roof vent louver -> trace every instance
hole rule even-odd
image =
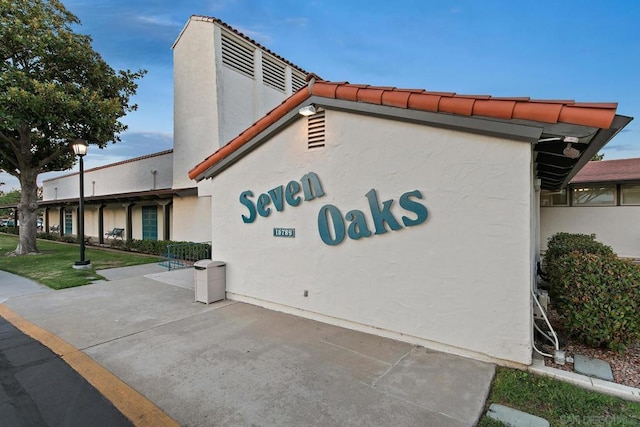
[[[305,76],[300,73],[294,72],[293,71],[291,75],[292,85],[292,92],[296,92],[300,89],[306,85],[306,83]]]
[[[222,60],[223,64],[249,77],[254,78],[254,49],[224,33],[222,35]]]
[[[324,147],[325,143],[325,111],[321,111],[317,113],[308,117],[308,149],[311,149]]]
[[[285,93],[285,65],[275,61],[265,55],[262,58],[263,80],[265,84],[278,90]]]

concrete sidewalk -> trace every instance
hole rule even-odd
[[[420,347],[288,315],[233,301],[225,301],[209,305],[194,302],[192,269],[162,273],[138,269],[135,276],[61,291],[36,293],[8,299],[4,305],[29,321],[55,334],[82,351],[157,405],[182,426],[237,425],[285,426],[316,425],[381,425],[473,426],[481,416],[494,372],[493,365],[428,350]]]

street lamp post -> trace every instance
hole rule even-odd
[[[87,154],[88,146],[87,142],[79,139],[73,142],[72,147],[74,152],[79,158],[79,186],[79,203],[78,236],[80,247],[80,260],[74,263],[73,268],[78,269],[86,269],[91,268],[91,264],[90,260],[85,260],[84,220],[84,176],[83,157]]]

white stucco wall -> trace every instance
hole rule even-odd
[[[85,170],[84,185],[84,192],[86,197],[142,191],[157,189],[170,188],[173,181],[172,167],[173,163],[173,153],[166,154],[143,158],[133,161],[118,163],[109,166]],[[79,190],[79,180],[78,173],[73,173],[64,176],[43,181],[43,201],[77,198]],[[151,171],[155,171],[155,189],[154,186],[154,175]]]
[[[575,206],[573,207],[541,207],[541,242],[542,250],[546,250],[547,241],[552,235],[558,232],[565,232],[590,234],[595,233],[598,241],[611,246],[619,256],[640,258],[640,227],[636,226],[640,217],[640,206],[613,206],[591,207]]]
[[[229,297],[359,329],[375,327],[380,334],[478,358],[498,359],[527,364],[531,361],[531,328],[530,301],[532,232],[531,153],[529,144],[327,110],[326,148],[309,151],[306,146],[306,122],[302,118],[233,166],[214,178],[212,204],[214,258],[227,262],[227,288]],[[354,208],[364,212],[369,228],[374,228],[365,194],[375,188],[381,202],[394,199],[392,211],[398,220],[406,213],[397,204],[404,192],[419,190],[429,214],[426,223],[358,240],[345,239],[338,247],[323,244],[318,231],[318,212],[325,203],[335,205],[344,215]],[[319,176],[325,196],[276,212],[265,218],[258,216],[254,223],[244,224],[240,216],[249,213],[239,201],[240,193],[251,189],[255,196],[300,178],[311,171]],[[273,238],[273,227],[295,227],[296,238]]]
[[[211,240],[211,197],[203,196],[199,197],[193,196],[187,197],[175,197],[173,203],[172,211],[173,221],[172,240],[182,241],[203,242]]]
[[[203,159],[203,154],[212,152],[224,145],[292,94],[290,83],[291,66],[284,63],[288,85],[283,93],[264,84],[262,77],[262,59],[263,51],[254,46],[254,79],[222,64],[221,37],[223,30],[216,24],[191,19],[173,49],[174,61],[174,188],[185,188],[195,185],[188,177],[188,171]],[[232,34],[227,33],[242,44],[252,46],[249,42]]]
[[[202,159],[203,153],[212,152],[218,144],[218,124],[216,75],[215,52],[215,39],[214,32],[218,27],[208,22],[190,20],[173,49],[174,67],[174,175],[173,188],[183,188],[192,187],[193,183],[188,177],[188,171]]]

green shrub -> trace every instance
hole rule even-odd
[[[19,228],[17,227],[7,227],[3,226],[1,227],[0,228],[0,232],[5,233],[11,234],[15,234],[15,235],[19,234]]]
[[[550,284],[549,292],[552,300],[559,297],[556,284],[565,276],[566,272],[558,262],[564,256],[573,252],[583,254],[597,254],[612,257],[616,257],[612,248],[595,240],[596,234],[591,234],[557,233],[549,239],[544,257],[545,265],[545,269],[550,280]]]
[[[125,243],[124,246],[127,250],[144,253],[146,254],[159,255],[161,256],[166,254],[167,250],[167,245],[174,243],[174,242],[167,240],[136,240],[134,239]]]
[[[620,351],[640,339],[640,267],[627,260],[620,259],[609,254],[582,253],[575,251],[555,259],[557,270],[564,273],[555,277],[556,298],[551,301],[565,320],[563,327],[568,334],[588,345],[598,347],[603,346],[613,350]]]

